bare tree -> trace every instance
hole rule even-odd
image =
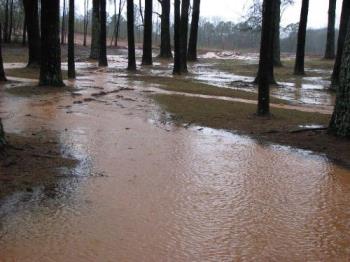
[[[275,16],[274,12],[276,12],[276,0],[264,0],[263,5],[262,27],[261,42],[260,52],[259,67],[260,76],[258,78],[258,103],[257,114],[260,116],[265,116],[270,114],[270,76],[269,76],[271,68],[273,68],[273,54],[274,36]]]
[[[73,79],[75,79],[76,75],[75,68],[74,39],[75,18],[74,11],[75,13],[75,5],[74,0],[69,0],[69,7],[68,36],[68,78]]]
[[[325,53],[324,58],[327,59],[334,59],[335,57],[335,29],[336,9],[336,0],[329,0],[328,22],[327,36]]]
[[[134,25],[134,1],[132,0],[127,0],[127,23],[128,43],[128,70],[132,71],[136,70],[136,65],[135,48],[135,44]]]
[[[106,0],[100,0],[100,27],[101,25],[100,32],[100,43],[99,62],[99,66],[108,66],[107,57],[107,48],[106,43],[107,39],[106,25],[107,21],[106,20],[107,16],[106,7]]]
[[[100,0],[93,0],[92,15],[92,24],[91,41],[91,45],[90,58],[93,59],[97,59],[99,58],[100,50],[100,31],[101,27],[100,23]]]
[[[343,0],[340,22],[338,41],[337,52],[334,66],[331,80],[332,78],[331,88],[332,90],[336,90],[339,84],[339,80],[341,64],[342,59],[345,40],[346,34],[347,36],[349,17],[350,19],[350,1],[346,0]]]
[[[39,21],[38,4],[38,0],[23,0],[24,9],[25,15],[26,26],[28,34],[28,52],[29,50],[28,58],[28,62],[27,67],[36,67],[40,65],[41,57],[41,49]]]
[[[60,0],[41,0],[41,45],[42,55],[40,73],[40,77],[39,86],[65,86],[62,80],[61,61],[61,54],[59,32],[59,28]]]
[[[344,43],[343,60],[342,58],[339,86],[337,90],[337,95],[336,102],[329,128],[329,132],[338,136],[346,137],[350,137],[350,102],[349,104],[350,98],[350,56],[350,23],[348,23],[348,27],[346,39]]]
[[[171,44],[170,29],[170,8],[171,10],[170,0],[157,0],[160,2],[162,11],[161,18],[161,36],[160,53],[159,57],[162,58],[172,58]]]
[[[308,16],[309,4],[309,0],[302,0],[302,5],[300,19],[298,34],[298,38],[297,49],[295,65],[294,70],[294,74],[297,75],[304,75],[305,73],[304,65],[305,57],[305,53],[306,33]]]
[[[175,0],[175,37],[174,35],[175,41],[175,51],[174,68],[173,73],[176,74],[188,73],[187,62],[187,52],[188,30],[189,16],[189,12],[190,0],[182,0],[181,7],[181,13],[180,10],[180,2]],[[178,43],[177,41],[178,38]]]
[[[145,0],[145,8],[144,27],[144,31],[143,48],[142,65],[152,65],[152,37],[153,31],[152,27],[153,27],[152,21],[153,9],[153,0]]]
[[[196,61],[197,59],[197,51],[198,31],[198,26],[200,15],[200,0],[193,0],[193,6],[192,17],[190,34],[188,52],[188,60],[191,61]]]
[[[62,13],[61,30],[61,44],[65,44],[66,26],[66,0],[63,0],[63,9]]]

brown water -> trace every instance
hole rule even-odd
[[[145,87],[138,82],[102,73],[82,77],[76,83],[82,96],[75,99],[80,100],[99,90],[87,86],[103,87],[106,91],[124,87],[131,87],[135,89],[109,94],[89,103],[72,104],[73,99],[66,93],[53,93],[41,96],[16,97],[3,93],[1,99],[1,110],[8,131],[30,134],[34,130],[52,130],[57,132],[64,154],[75,156],[81,163],[73,170],[60,170],[62,177],[53,186],[35,188],[33,193],[17,193],[10,196],[0,204],[0,261],[286,261],[350,261],[350,171],[332,163],[324,156],[282,146],[260,143],[247,137],[239,136],[225,131],[196,127],[185,129],[165,122],[166,114],[141,92]],[[33,117],[26,117],[29,112]]]

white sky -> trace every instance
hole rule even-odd
[[[242,16],[246,13],[247,8],[252,0],[201,0],[201,16],[209,18],[219,17],[224,20],[229,21],[238,22],[242,20]],[[309,16],[308,25],[309,28],[319,28],[327,26],[328,8],[329,0],[310,0]],[[302,0],[295,0],[296,3],[292,6],[287,8],[284,13],[282,17],[282,25],[284,26],[291,23],[295,23],[299,20],[301,4]],[[340,15],[340,11],[342,2],[343,1],[339,0],[337,2],[337,27],[338,27]],[[82,10],[83,0],[76,1],[79,6],[79,9]],[[113,10],[111,5],[109,9],[112,14]],[[154,0],[154,4],[158,4],[158,0]],[[135,0],[135,4],[137,4],[139,0]],[[91,1],[90,2],[90,8],[91,6]]]

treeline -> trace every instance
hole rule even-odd
[[[312,55],[319,55],[321,56],[325,54],[327,34],[327,28],[324,28],[320,29],[308,29],[306,34],[306,38],[305,49],[307,54]],[[281,38],[281,51],[284,52],[290,53],[294,53],[296,52],[297,40],[297,31],[293,32],[291,32],[285,37]],[[337,44],[338,34],[339,36],[339,32],[337,29],[335,32],[336,37],[335,44]]]
[[[200,18],[198,26],[198,47],[206,49],[241,50],[245,49],[259,51],[261,30],[255,30],[247,27],[246,22],[237,23],[215,19]],[[3,26],[3,38],[4,43],[13,42],[26,43],[26,30],[24,20],[24,13],[22,0],[0,0],[0,12],[1,22]],[[116,28],[118,25],[118,40],[127,41],[127,22],[125,10],[125,0],[116,2],[115,14],[111,13],[107,14],[107,34],[109,41],[107,44],[111,46],[117,46],[116,35]],[[325,52],[327,33],[327,28],[321,29],[308,29],[306,40],[306,53],[314,55],[323,55]],[[82,43],[89,44],[84,39],[90,39],[92,26],[92,4],[85,0],[88,9],[84,11],[84,15],[75,16],[75,32],[81,35]],[[281,28],[281,52],[295,53],[297,42],[297,24],[290,25],[285,28]],[[135,41],[142,44],[144,31],[143,33],[142,18],[139,5],[134,4],[134,10],[135,22],[134,26],[135,36]],[[161,42],[161,21],[159,13],[153,13],[153,30],[152,34],[154,46],[159,46]],[[62,6],[60,16],[61,38],[64,33],[64,43],[66,43],[68,28],[68,19],[66,19],[68,8],[66,3],[65,13]],[[170,34],[173,40],[174,24],[170,23]],[[119,20],[119,4],[121,4],[121,14]],[[338,31],[336,31],[336,40],[338,37]]]

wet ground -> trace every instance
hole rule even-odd
[[[64,168],[56,170],[60,175],[49,185],[35,187],[29,192],[15,192],[2,199],[0,209],[0,261],[250,261],[254,260],[263,261],[349,261],[350,257],[350,171],[333,163],[324,155],[269,143],[263,143],[245,136],[236,135],[229,132],[192,125],[186,128],[168,122],[168,114],[149,97],[149,92],[157,91],[153,85],[130,78],[124,70],[124,57],[110,57],[111,68],[107,69],[96,69],[94,63],[79,65],[80,75],[76,81],[66,83],[75,88],[62,91],[43,92],[34,88],[26,94],[20,86],[28,86],[27,79],[20,83],[10,83],[4,87],[12,90],[1,93],[1,112],[7,132],[28,136],[36,132],[50,131],[57,135],[62,155],[79,161],[75,168]],[[157,74],[157,69],[148,68],[143,71]]]

